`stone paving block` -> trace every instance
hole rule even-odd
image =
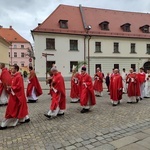
[[[88,148],[84,147],[80,147],[76,150],[88,150]]]
[[[138,139],[134,137],[130,136],[129,136],[116,140],[112,142],[109,143],[111,144],[117,148],[120,148],[127,145],[132,143],[138,141]]]
[[[95,147],[92,145],[86,145],[85,147],[89,149],[93,149]]]
[[[136,143],[138,144],[142,147],[144,147],[150,149],[150,141],[147,141],[143,140]]]
[[[74,139],[78,142],[82,142],[84,140],[82,138],[81,138]]]
[[[104,144],[104,145],[91,149],[93,150],[115,150],[115,147],[109,144]]]
[[[87,145],[91,143],[91,141],[87,140],[89,141],[85,141],[81,142],[83,145]]]
[[[129,145],[128,145],[124,147],[117,149],[118,150],[150,150],[148,149],[143,147],[137,144],[131,144]]]
[[[146,130],[141,131],[148,134],[150,134],[150,128]]]
[[[97,139],[90,139],[91,143],[93,143],[97,141]]]
[[[98,141],[94,143],[91,144],[96,147],[97,147],[103,144]]]
[[[147,138],[149,135],[145,133],[141,132],[134,134],[131,136],[134,137],[140,140]]]
[[[97,140],[100,141],[104,139],[104,138],[100,136],[101,137],[96,137]]]
[[[82,146],[84,146],[80,143],[75,143],[74,145],[78,148]]]
[[[75,150],[76,148],[76,147],[72,145],[73,146],[69,146],[64,149],[68,150]]]

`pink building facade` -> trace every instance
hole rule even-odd
[[[29,56],[32,51],[32,48],[30,43],[12,43],[12,44],[9,48],[9,59],[10,57],[9,64],[11,65],[16,64],[21,67],[28,66],[33,66],[33,62],[31,57],[30,59],[30,56]]]

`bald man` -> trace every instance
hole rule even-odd
[[[120,104],[120,100],[122,99],[122,91],[123,89],[122,78],[119,73],[119,70],[118,69],[114,69],[114,73],[111,77],[110,82],[110,98],[112,102],[112,106],[118,106],[116,105]]]
[[[129,74],[127,76],[126,81],[128,84],[127,92],[128,98],[128,102],[126,103],[130,104],[134,103],[138,103],[140,95],[140,87],[139,83],[138,76],[133,70],[132,67],[129,71]]]

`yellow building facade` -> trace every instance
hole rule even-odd
[[[9,63],[9,57],[8,52],[9,54],[9,49],[10,43],[5,40],[4,38],[0,37],[0,63],[5,63],[8,67]]]

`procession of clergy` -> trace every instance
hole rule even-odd
[[[95,96],[99,97],[103,96],[103,82],[105,82],[109,93],[112,104],[112,106],[116,106],[120,104],[120,99],[121,101],[123,93],[127,93],[128,98],[127,103],[130,104],[138,103],[140,99],[141,100],[146,97],[150,97],[150,69],[145,73],[143,68],[141,68],[139,73],[133,72],[135,71],[131,68],[128,74],[126,73],[124,68],[121,74],[118,69],[113,69],[111,74],[107,73],[106,78],[99,68],[97,68],[97,72],[94,76],[94,85],[92,78],[86,71],[86,67],[82,65],[81,72],[82,73],[78,73],[76,67],[73,67],[72,71],[71,82],[71,88],[70,93],[71,103],[75,103],[80,102],[81,107],[82,105],[81,113],[86,113],[90,111],[92,107],[96,104]],[[11,70],[8,70],[2,62],[0,65],[1,72],[0,79],[0,106],[7,106],[5,114],[0,126],[0,130],[4,130],[8,127],[13,127],[17,125],[23,123],[27,123],[31,121],[28,114],[28,107],[27,103],[33,103],[38,100],[38,96],[42,95],[42,90],[33,68],[29,67],[30,73],[28,79],[28,84],[27,89],[25,94],[23,77],[19,71],[19,66],[15,65],[12,66]],[[49,84],[50,89],[49,93],[51,101],[49,110],[44,116],[51,119],[51,118],[64,115],[66,107],[66,93],[64,79],[60,72],[58,71],[56,66],[54,64],[50,71],[49,76],[46,82]]]

